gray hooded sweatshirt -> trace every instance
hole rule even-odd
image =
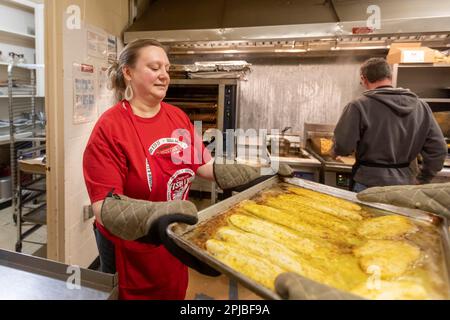
[[[364,92],[362,97],[351,102],[346,106],[334,132],[335,143],[334,148],[336,155],[347,156],[356,150],[356,157],[361,161],[385,165],[412,163],[420,153],[423,158],[423,165],[417,177],[412,167],[400,168],[381,168],[361,165],[354,176],[355,181],[370,187],[375,186],[414,184],[416,179],[421,183],[428,183],[443,168],[443,164],[447,155],[447,147],[442,132],[437,123],[428,104],[420,99],[409,90],[398,88],[384,87]]]

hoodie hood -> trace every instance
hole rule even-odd
[[[414,110],[415,110],[420,103],[419,97],[408,89],[398,88],[381,88],[364,92],[364,96],[376,100],[381,103],[392,109],[397,115],[401,116],[405,116],[409,114]]]

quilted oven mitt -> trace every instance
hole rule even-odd
[[[450,183],[443,183],[441,184],[437,184],[417,185],[378,187],[369,188],[358,194],[357,197],[360,201],[382,203],[421,210],[445,216],[450,218]]]
[[[193,225],[198,223],[197,210],[194,204],[188,201],[179,200],[167,202],[153,202],[142,200],[133,199],[122,195],[109,195],[104,201],[101,211],[101,217],[104,227],[110,232],[116,236],[125,240],[135,240],[140,242],[158,245],[162,244],[173,256],[189,267],[205,275],[212,276],[219,276],[220,273],[178,246],[167,234],[167,227],[173,223],[178,222]]]
[[[188,201],[154,202],[133,199],[122,195],[113,195],[106,198],[103,204],[101,212],[101,217],[103,224],[108,231],[120,238],[126,240],[137,240],[143,237],[147,237],[155,223],[159,219],[165,216],[177,214],[182,216],[184,221],[180,221],[192,225],[198,222],[197,214],[197,210],[194,204]],[[150,242],[159,242],[155,233],[155,240]]]
[[[216,160],[214,163],[214,174],[216,182],[222,190],[227,190],[235,188],[241,186],[245,185],[261,177],[261,168],[257,167],[253,167],[248,165],[240,164],[232,163],[234,164],[225,163],[225,161],[221,161],[220,163]],[[294,174],[292,168],[284,164],[280,164],[277,174],[281,176],[286,177],[290,177]],[[276,174],[274,171],[273,174]]]
[[[361,298],[352,294],[343,292],[325,285],[320,284],[292,272],[286,272],[278,276],[275,282],[275,288],[277,292],[283,299],[294,300],[360,300]]]

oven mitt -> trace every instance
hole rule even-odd
[[[101,211],[101,217],[104,227],[114,235],[122,239],[132,241],[136,241],[158,245],[163,244],[169,252],[187,266],[203,274],[214,276],[221,275],[217,271],[213,269],[177,246],[167,235],[167,227],[171,224],[177,222],[193,225],[198,223],[197,210],[193,202],[178,200],[167,202],[153,202],[142,200],[133,199],[122,195],[116,195],[110,194],[104,201]]]
[[[437,214],[446,216],[450,218],[450,183],[444,183],[440,184],[415,185],[399,186],[375,187],[367,189],[357,195],[357,198],[362,201],[382,203],[421,210]]]
[[[291,300],[361,300],[362,298],[349,293],[344,292],[316,282],[291,272],[286,272],[278,276],[275,281],[275,287],[276,291],[280,296],[281,298]]]
[[[213,168],[215,180],[218,186],[223,190],[227,190],[235,188],[240,186],[245,185],[261,177],[261,168],[242,164],[227,164],[224,159],[221,163],[214,162]],[[277,174],[284,177],[293,177],[293,171],[291,167],[284,164],[280,164],[279,169]],[[277,173],[274,171],[273,175]]]
[[[197,210],[194,204],[188,201],[154,202],[134,199],[121,195],[109,195],[104,202],[101,211],[101,219],[106,229],[114,235],[122,239],[133,241],[148,235],[157,220],[164,216],[174,214],[178,214],[182,216],[186,223],[191,225],[197,223]],[[151,232],[155,239],[148,242],[158,243],[157,233]]]

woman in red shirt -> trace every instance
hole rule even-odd
[[[134,199],[147,200],[153,202],[186,201],[190,185],[196,174],[210,180],[214,179],[211,168],[201,169],[210,159],[209,153],[202,146],[195,148],[194,141],[194,129],[187,115],[177,108],[163,102],[169,85],[170,80],[168,72],[170,65],[166,52],[158,42],[151,40],[139,40],[129,44],[121,54],[119,61],[110,68],[111,83],[120,102],[105,112],[98,121],[92,133],[84,154],[84,176],[96,219],[96,235],[103,266],[103,271],[110,272],[118,271],[120,299],[184,299],[188,282],[187,267],[167,251],[164,246],[122,239],[121,234],[103,225],[101,209],[107,194],[111,192]],[[175,161],[180,152],[191,155],[186,164]],[[195,213],[195,207],[184,204],[191,215]],[[173,213],[183,213],[183,209],[175,208]],[[107,254],[113,247],[115,257]]]
[[[85,181],[96,219],[95,232],[100,255],[102,271],[114,273],[117,269],[119,280],[119,295],[121,299],[184,299],[188,283],[188,270],[184,262],[206,274],[213,275],[217,273],[183,251],[178,252],[165,235],[165,227],[173,221],[195,224],[198,220],[195,206],[187,200],[189,189],[195,175],[218,183],[219,187],[225,189],[244,184],[258,177],[259,170],[241,165],[213,164],[209,153],[196,135],[188,116],[178,108],[163,102],[170,82],[168,71],[171,64],[161,44],[154,40],[144,39],[129,43],[121,53],[118,62],[109,69],[111,83],[119,102],[104,113],[97,122],[84,153],[83,165]]]

